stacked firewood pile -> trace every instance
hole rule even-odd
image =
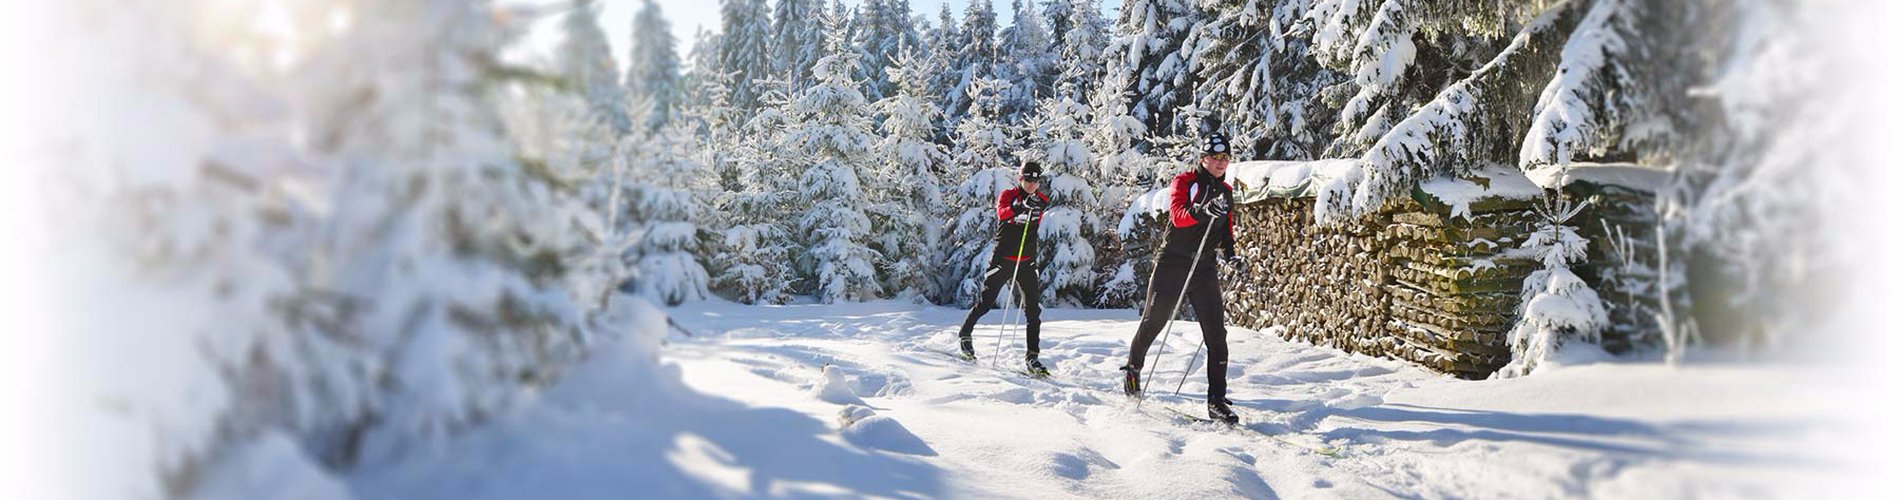
[[[1283,337],[1370,355],[1386,355],[1390,345],[1383,340],[1389,300],[1386,284],[1389,278],[1381,229],[1385,224],[1383,217],[1375,217],[1339,227],[1314,225],[1312,197],[1273,197],[1242,205],[1235,211],[1236,249],[1248,267],[1227,288],[1228,311],[1233,324],[1263,330],[1275,325],[1284,326]]]
[[[1472,378],[1485,377],[1511,360],[1506,336],[1516,316],[1523,281],[1539,264],[1512,251],[1533,231],[1536,217],[1530,201],[1493,199],[1471,204],[1469,216],[1452,216],[1453,210],[1424,195],[1396,205],[1385,232],[1390,249],[1386,258],[1392,270],[1388,288],[1392,297],[1387,336],[1394,355],[1438,370]]]
[[[1639,346],[1657,343],[1660,327],[1655,316],[1660,312],[1659,257],[1656,229],[1659,224],[1653,193],[1666,178],[1666,173],[1632,165],[1578,165],[1571,168],[1577,178],[1563,187],[1564,196],[1589,204],[1572,221],[1579,235],[1590,241],[1588,263],[1574,270],[1597,291],[1610,317],[1610,327],[1602,334],[1602,347],[1613,353],[1622,353]],[[1686,289],[1673,290],[1678,306],[1686,302]]]
[[[1468,204],[1469,215],[1452,215],[1455,209],[1420,191],[1411,199],[1392,203],[1381,213],[1338,227],[1315,225],[1312,196],[1264,197],[1236,208],[1236,247],[1249,267],[1228,286],[1228,310],[1234,324],[1262,331],[1277,326],[1282,337],[1364,354],[1404,359],[1444,372],[1471,378],[1486,377],[1511,359],[1505,338],[1516,314],[1522,282],[1537,264],[1511,254],[1535,226],[1531,200],[1481,199]]]

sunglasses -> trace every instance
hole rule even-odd
[[[1207,158],[1220,161],[1230,161],[1230,154],[1224,153],[1214,153],[1216,154],[1207,155]]]
[[[1046,177],[1032,176],[1027,176],[1019,178],[1021,181],[1028,182],[1034,182],[1038,183],[1043,181]]]

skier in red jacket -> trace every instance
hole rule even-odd
[[[1046,376],[1049,372],[1039,360],[1040,307],[1039,302],[1040,290],[1035,259],[1037,248],[1039,222],[1051,203],[1049,197],[1038,189],[1045,178],[1042,167],[1036,161],[1027,161],[1021,165],[1018,178],[1019,186],[1002,192],[997,202],[997,215],[1001,222],[997,235],[991,263],[985,272],[981,296],[969,313],[958,334],[962,356],[966,359],[975,360],[971,334],[975,324],[984,314],[998,307],[997,299],[1003,288],[1012,278],[1020,297],[1026,319],[1026,371],[1037,376]]]
[[[1217,251],[1222,259],[1236,265],[1238,260],[1233,247],[1232,223],[1229,213],[1232,203],[1232,190],[1225,177],[1230,157],[1227,137],[1214,131],[1205,138],[1199,168],[1176,176],[1172,181],[1168,214],[1171,225],[1165,236],[1164,248],[1152,276],[1143,316],[1132,342],[1128,363],[1124,367],[1123,391],[1134,397],[1141,393],[1141,373],[1148,350],[1165,325],[1171,321],[1182,296],[1193,306],[1207,347],[1208,407],[1209,418],[1232,424],[1238,421],[1226,398],[1226,372],[1228,357],[1223,303],[1213,254]]]

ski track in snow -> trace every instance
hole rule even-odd
[[[1137,316],[1133,311],[1056,309],[1045,311],[1042,357],[1054,376],[1041,381],[1016,372],[1022,351],[1020,326],[1010,330],[1000,367],[991,368],[1001,311],[991,313],[975,331],[977,364],[953,359],[962,310],[886,301],[843,305],[744,306],[716,301],[675,308],[675,318],[700,337],[670,337],[665,369],[681,370],[684,386],[656,383],[598,360],[583,366],[531,408],[387,467],[369,467],[349,479],[361,498],[584,498],[808,496],[1087,498],[1387,498],[1782,496],[1842,486],[1842,478],[1869,475],[1819,443],[1845,442],[1867,422],[1847,421],[1799,400],[1799,376],[1760,367],[1672,368],[1650,364],[1588,365],[1508,381],[1461,381],[1397,362],[1281,340],[1270,334],[1230,327],[1230,396],[1247,428],[1285,436],[1286,441],[1163,417],[1162,405],[1203,415],[1204,363],[1198,362],[1179,397],[1172,392],[1200,335],[1194,322],[1178,322],[1141,408],[1118,394],[1119,372]],[[1322,456],[1303,446],[1337,445],[1338,458]]]

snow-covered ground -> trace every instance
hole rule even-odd
[[[1475,382],[1453,379],[1396,362],[1280,340],[1269,334],[1234,328],[1230,393],[1249,432],[1167,419],[1164,406],[1198,413],[1204,378],[1197,369],[1178,398],[1171,391],[1199,335],[1193,323],[1179,322],[1147,402],[1139,408],[1113,391],[1137,316],[1131,311],[1048,310],[1042,353],[1055,375],[1045,382],[989,365],[1001,312],[992,313],[978,330],[978,366],[950,358],[962,311],[886,301],[844,305],[743,306],[715,301],[674,309],[677,320],[697,336],[672,335],[659,371],[609,350],[582,366],[533,406],[432,449],[416,451],[397,463],[364,468],[345,480],[357,498],[454,499],[808,496],[1095,498],[1217,497],[1290,498],[1806,497],[1820,492],[1862,492],[1873,471],[1853,454],[1859,436],[1877,423],[1841,409],[1855,391],[1818,369],[1703,363],[1680,369],[1646,362],[1563,367],[1520,379]],[[1015,361],[1022,352],[1017,332],[1003,357]],[[1340,447],[1336,459],[1313,452],[1320,443]]]

